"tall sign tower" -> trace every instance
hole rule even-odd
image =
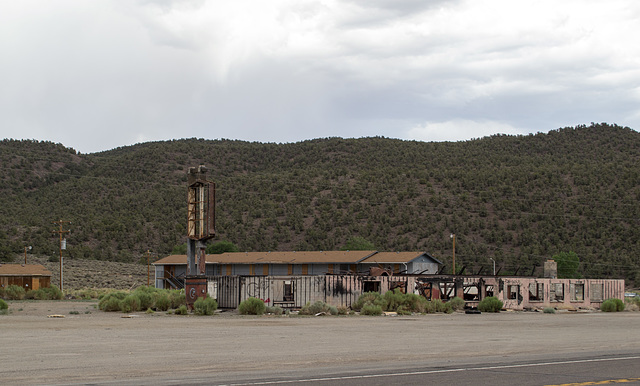
[[[195,301],[200,297],[206,297],[207,291],[206,268],[206,257],[205,253],[206,241],[215,236],[215,183],[206,179],[207,169],[203,164],[196,168],[191,166],[188,171],[188,200],[187,253],[188,261],[186,281],[186,298],[188,307],[192,309]]]

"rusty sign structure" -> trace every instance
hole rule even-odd
[[[188,307],[192,309],[195,302],[199,297],[206,297],[207,293],[206,276],[206,257],[205,253],[206,241],[215,236],[215,183],[206,179],[207,168],[201,164],[198,168],[190,167],[188,173],[188,197],[187,256],[188,260],[186,282],[186,297]]]

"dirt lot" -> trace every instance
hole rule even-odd
[[[181,379],[197,376],[210,376],[211,381],[221,382],[247,378],[254,374],[323,373],[345,368],[372,369],[395,369],[426,362],[439,366],[456,363],[512,359],[559,358],[582,353],[640,353],[640,313],[573,313],[567,312],[555,314],[504,312],[499,314],[466,315],[462,313],[396,317],[272,317],[246,317],[227,312],[207,317],[138,313],[129,317],[121,313],[106,313],[96,310],[96,301],[10,301],[11,314],[0,316],[0,384],[121,383],[180,383]],[[55,313],[65,318],[48,318]]]

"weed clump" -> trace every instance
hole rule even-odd
[[[494,296],[490,296],[485,298],[479,302],[478,310],[482,312],[493,312],[495,313],[500,312],[503,306],[503,302],[498,299],[498,298]]]
[[[556,310],[554,308],[550,307],[546,307],[543,309],[543,313],[551,314],[555,314],[556,312]]]
[[[619,312],[624,310],[625,306],[623,301],[619,299],[615,298],[611,298],[604,301],[600,307],[601,311],[606,312]]]
[[[8,308],[8,305],[4,300],[0,299],[0,311],[5,310],[9,309]]]
[[[317,301],[312,304],[309,302],[304,306],[302,308],[299,313],[301,315],[314,315],[318,314],[323,313],[334,315],[338,315],[338,310],[335,306],[331,306],[321,301]]]
[[[174,313],[177,315],[187,315],[188,313],[188,311],[186,305],[181,305],[177,309],[176,308]]]
[[[260,315],[264,314],[266,307],[262,300],[254,297],[250,297],[240,303],[238,309],[240,314],[247,315],[247,314],[254,315]]]
[[[282,308],[277,306],[266,306],[265,311],[265,313],[269,314],[278,315],[282,315],[284,312]]]

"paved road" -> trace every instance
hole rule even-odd
[[[360,385],[393,384],[448,384],[535,385],[640,379],[640,313],[508,313],[473,315],[458,314],[399,317],[243,317],[237,316],[189,317],[160,314],[121,318],[122,314],[94,311],[88,314],[82,312],[71,314],[64,310],[65,319],[52,319],[29,309],[28,303],[22,316],[20,311],[0,318],[0,384],[259,384],[265,382]],[[48,313],[56,313],[57,304],[40,303]]]

